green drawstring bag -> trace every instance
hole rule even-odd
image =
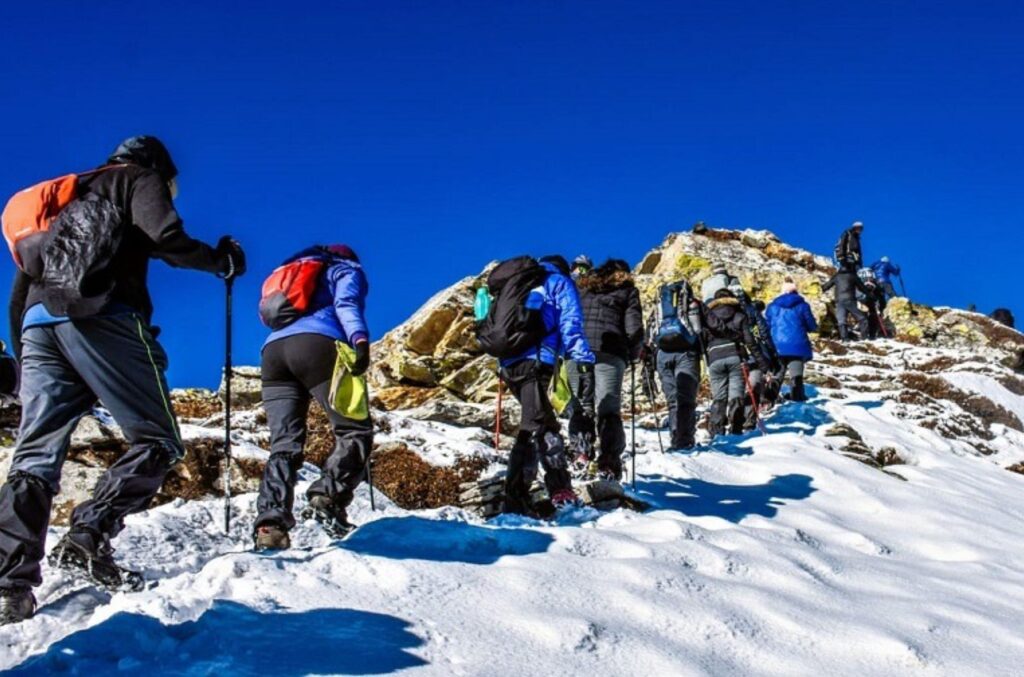
[[[350,372],[355,362],[355,352],[353,348],[342,342],[336,342],[337,356],[330,389],[330,402],[332,407],[336,412],[349,419],[362,421],[369,418],[369,412],[367,392],[367,384],[365,376],[355,376]]]
[[[553,381],[553,387],[549,398],[555,411],[558,415],[562,414],[570,402],[573,396],[568,379],[567,362],[561,359],[559,368],[556,372]]]

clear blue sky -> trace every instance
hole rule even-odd
[[[181,171],[178,207],[191,234],[211,242],[227,231],[241,239],[250,256],[250,273],[237,288],[237,362],[256,363],[264,332],[254,311],[262,277],[286,255],[313,242],[346,241],[361,254],[371,280],[369,319],[376,337],[402,320],[434,291],[498,258],[525,252],[612,255],[635,261],[671,231],[688,228],[698,218],[713,225],[769,228],[793,244],[826,253],[853,218],[866,221],[866,256],[890,255],[903,265],[910,292],[924,303],[1009,307],[1024,321],[1019,278],[1024,164],[1024,3],[1014,2],[585,2],[208,2],[199,3],[7,2],[2,7],[4,104],[0,116],[0,196],[33,182],[100,163],[123,137],[144,132],[165,139]],[[222,283],[211,276],[154,265],[151,282],[173,385],[215,385],[222,360]],[[14,264],[1,257],[5,295]]]

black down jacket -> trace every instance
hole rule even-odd
[[[732,297],[716,298],[707,305],[703,334],[708,363],[734,356],[744,357],[743,352],[752,357],[757,361],[760,368],[766,370],[770,367],[758,349],[755,338],[752,332],[750,322],[738,299]]]
[[[639,292],[625,263],[613,260],[606,263],[589,274],[583,276],[577,281],[584,318],[584,329],[587,340],[593,351],[608,353],[629,361],[638,355],[644,336],[643,316]]]

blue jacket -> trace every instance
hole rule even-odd
[[[901,271],[900,267],[890,262],[879,261],[870,266],[877,280],[884,284],[891,283],[891,277],[900,275]]]
[[[807,333],[817,331],[818,327],[810,307],[799,293],[793,292],[778,297],[767,307],[765,315],[778,353],[781,358],[798,358],[810,361],[813,357],[813,350]]]
[[[543,284],[531,291],[526,301],[526,308],[541,309],[542,317],[549,332],[538,349],[531,349],[517,357],[501,361],[501,366],[506,367],[527,359],[538,359],[548,365],[554,365],[559,357],[564,355],[571,360],[582,363],[593,364],[596,360],[584,333],[582,308],[576,287],[571,278],[561,273],[553,264],[541,263],[549,273]]]
[[[368,285],[362,266],[357,262],[339,257],[332,257],[318,282],[310,312],[287,326],[270,334],[264,344],[297,334],[320,334],[352,345],[361,340],[369,340],[369,334],[364,314]],[[286,263],[302,258],[325,255],[322,250],[308,249],[292,257]]]

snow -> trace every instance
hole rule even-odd
[[[660,455],[654,430],[638,430],[637,494],[655,506],[648,512],[575,510],[550,523],[505,515],[489,522],[456,508],[408,513],[377,494],[378,510],[371,513],[365,487],[358,493],[351,517],[363,526],[345,541],[331,544],[314,523],[302,524],[293,532],[293,550],[268,556],[249,552],[255,496],[234,497],[232,534],[224,536],[220,500],[172,503],[132,517],[116,544],[124,564],[142,569],[156,585],[141,593],[110,595],[80,586],[45,567],[38,617],[0,630],[0,667],[15,674],[144,672],[148,674],[317,674],[532,675],[536,674],[763,675],[1018,674],[1024,653],[1024,568],[1020,563],[1024,478],[1002,468],[1023,450],[1012,440],[994,458],[964,453],[953,443],[896,416],[896,405],[865,391],[848,399],[782,405],[767,422],[769,434],[724,438],[687,455]],[[457,453],[484,453],[480,432],[391,416],[394,439],[417,437],[433,462],[449,462]],[[907,482],[852,460],[837,451],[843,440],[823,434],[837,421],[854,426],[872,447],[895,446],[909,463],[891,468]],[[1019,413],[1023,401],[986,376],[952,373],[945,377]],[[313,468],[304,469],[303,485],[314,477]],[[51,528],[50,547],[62,532]]]

